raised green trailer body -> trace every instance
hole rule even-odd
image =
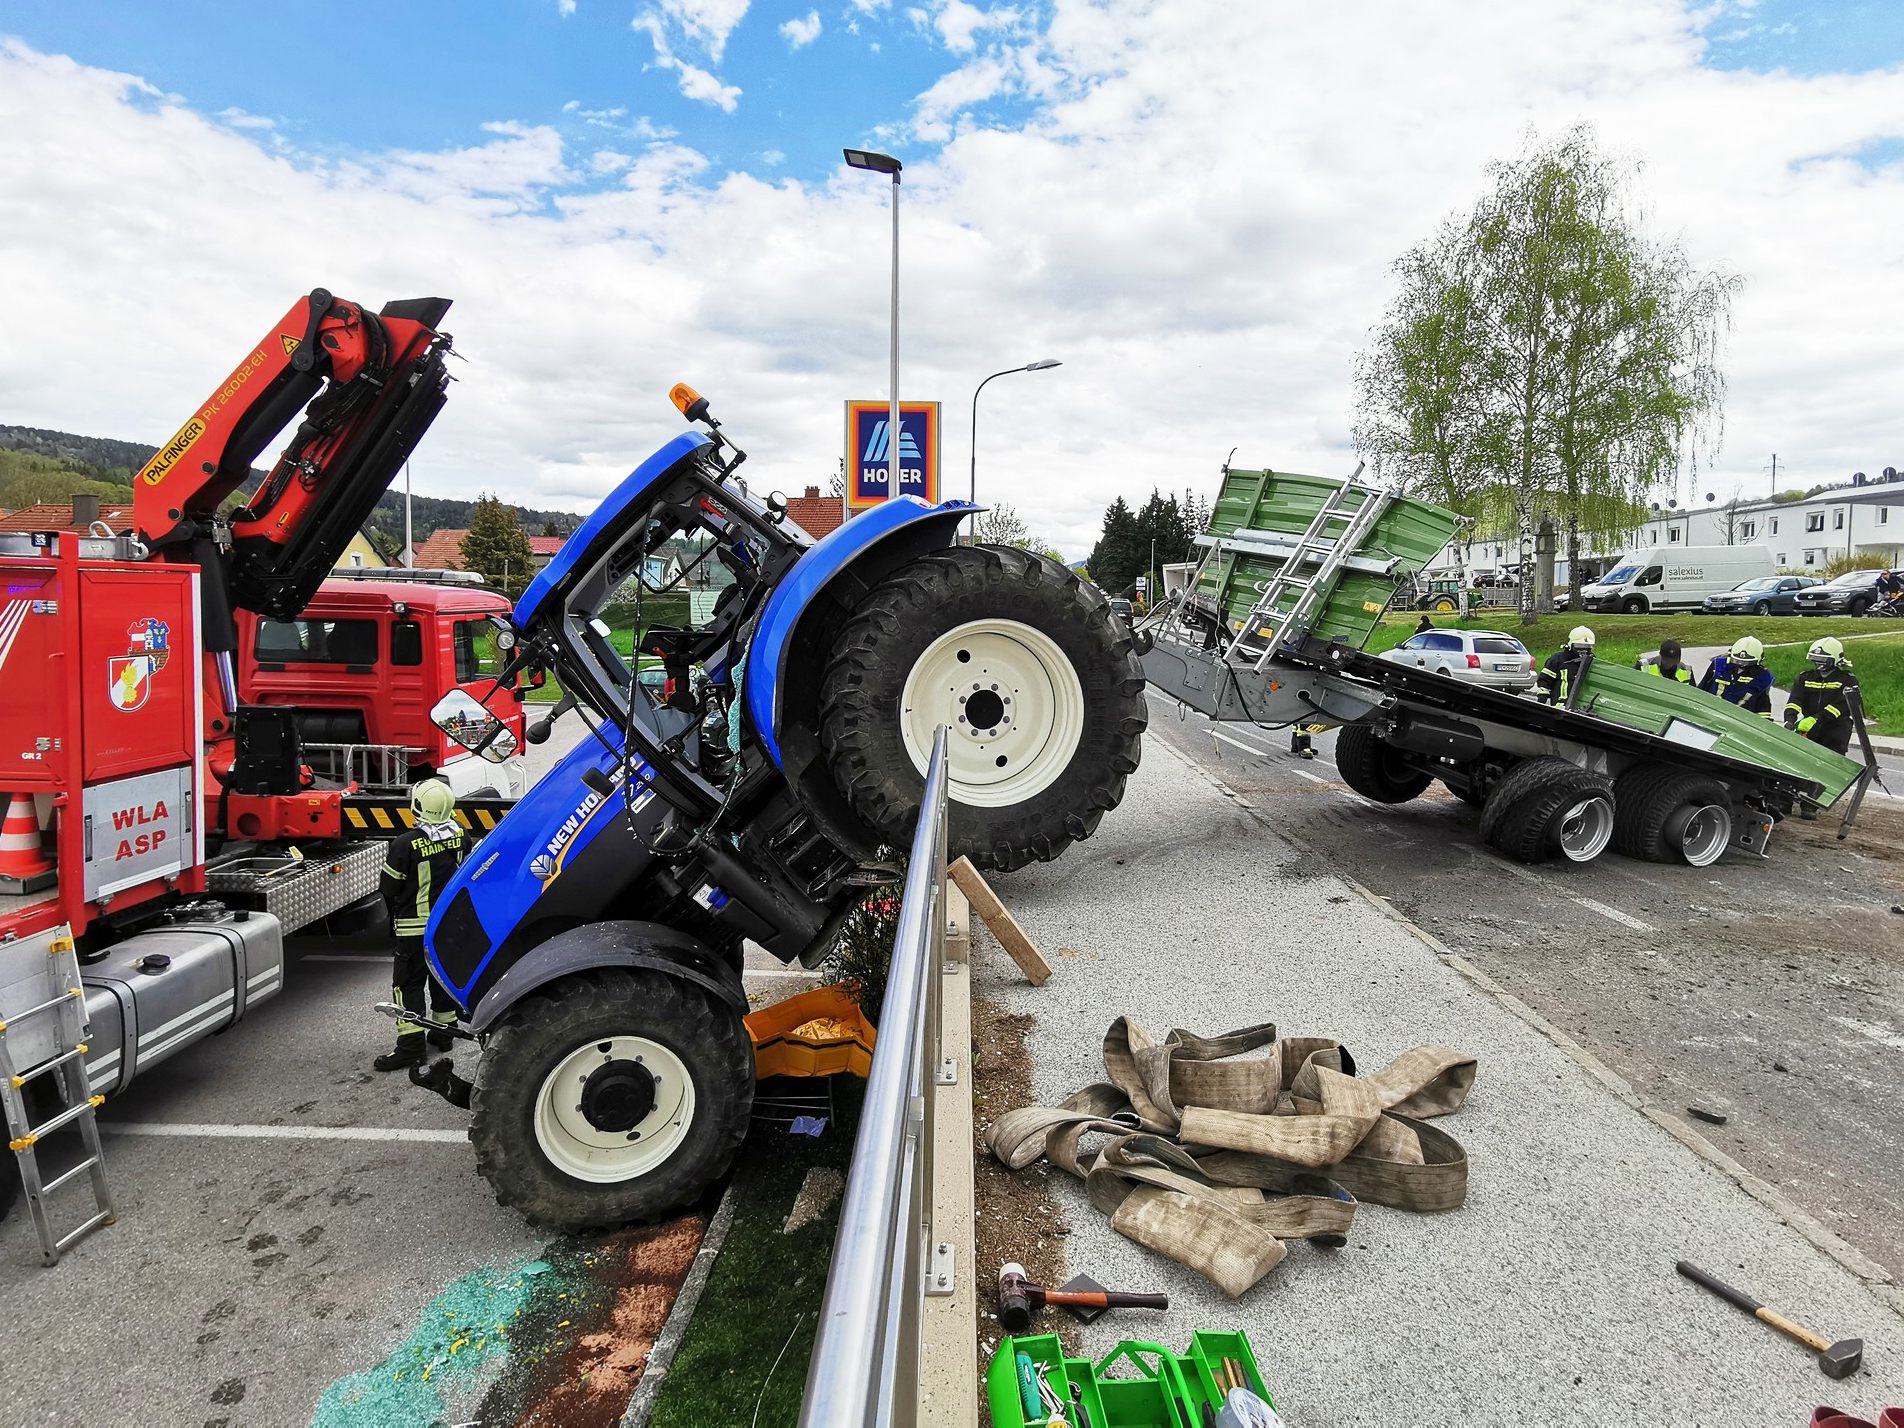
[[[1315,615],[1305,630],[1311,638],[1365,647],[1402,584],[1425,569],[1454,535],[1460,519],[1446,508],[1339,479],[1268,470],[1226,470],[1204,543],[1217,547],[1203,564],[1195,586],[1196,602],[1233,633],[1241,632],[1263,589],[1282,571],[1286,559],[1272,551],[1278,544],[1294,555],[1321,510],[1332,502],[1350,516],[1370,499],[1387,502],[1342,569],[1321,584]],[[1617,666],[1594,664],[1573,708],[1684,747],[1709,752],[1819,787],[1818,803],[1833,803],[1861,774],[1863,766],[1802,738],[1775,722],[1750,713],[1694,688]],[[1266,640],[1274,631],[1260,626],[1248,636]]]
[[[1454,512],[1413,498],[1395,497],[1354,552],[1361,557],[1394,563],[1387,575],[1359,568],[1341,571],[1309,629],[1317,638],[1346,640],[1360,648],[1367,643],[1400,584],[1422,570],[1444,548],[1460,522]],[[1266,470],[1253,471],[1227,470],[1212,514],[1208,535],[1217,538],[1247,538],[1253,531],[1292,540],[1305,534],[1320,509],[1345,486],[1341,479]],[[1262,587],[1281,571],[1285,562],[1277,556],[1219,548],[1204,565],[1195,591],[1233,632],[1240,630]],[[1367,487],[1350,488],[1343,502],[1351,512],[1374,495]]]
[[[1779,722],[1747,711],[1696,688],[1617,665],[1596,662],[1587,670],[1575,709],[1689,747],[1711,752],[1820,786],[1819,804],[1832,804],[1862,774],[1864,766],[1796,734]]]

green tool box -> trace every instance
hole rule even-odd
[[[1077,1383],[1091,1428],[1202,1428],[1204,1404],[1220,1411],[1226,1394],[1218,1385],[1225,1356],[1241,1364],[1246,1386],[1274,1406],[1245,1333],[1197,1331],[1185,1353],[1177,1354],[1155,1343],[1125,1340],[1099,1361],[1066,1357],[1056,1334],[1003,1339],[987,1371],[987,1398],[994,1428],[1022,1428],[1047,1422],[1042,1412],[1029,1416],[1020,1397],[1016,1361],[1019,1352],[1049,1369],[1045,1380],[1066,1401],[1065,1423],[1082,1428],[1083,1419],[1075,1414],[1070,1386]]]

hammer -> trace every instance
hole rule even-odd
[[[1835,1380],[1845,1378],[1861,1366],[1863,1351],[1863,1340],[1854,1338],[1832,1342],[1778,1313],[1688,1262],[1681,1260],[1675,1265],[1680,1274],[1764,1322],[1806,1345],[1818,1353],[1818,1365],[1827,1376]]]
[[[1109,1291],[1052,1289],[1030,1282],[1022,1264],[1008,1262],[1001,1267],[997,1295],[997,1319],[1007,1331],[1016,1334],[1029,1327],[1033,1313],[1048,1305],[1067,1305],[1095,1309],[1122,1308],[1168,1309],[1168,1295]]]

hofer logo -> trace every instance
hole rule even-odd
[[[939,404],[935,402],[901,402],[898,433],[893,432],[890,401],[850,401],[846,404],[845,465],[849,477],[847,498],[850,510],[865,510],[885,500],[889,493],[890,468],[896,453],[900,470],[900,493],[935,503],[939,498]]]

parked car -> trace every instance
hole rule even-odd
[[[1536,661],[1519,639],[1504,632],[1485,630],[1430,630],[1416,634],[1379,657],[1389,662],[1426,669],[1470,683],[1513,692],[1529,692],[1536,684]]]
[[[1799,591],[1822,584],[1818,578],[1774,575],[1757,577],[1743,582],[1728,591],[1708,596],[1702,605],[1706,612],[1715,614],[1792,615],[1798,613],[1797,595]]]
[[[1877,569],[1859,569],[1847,572],[1828,582],[1799,591],[1795,597],[1797,612],[1802,615],[1860,615],[1879,601],[1876,583],[1881,571]]]
[[[1133,624],[1133,608],[1130,600],[1119,597],[1112,597],[1108,602],[1114,615],[1118,617],[1127,628]]]

